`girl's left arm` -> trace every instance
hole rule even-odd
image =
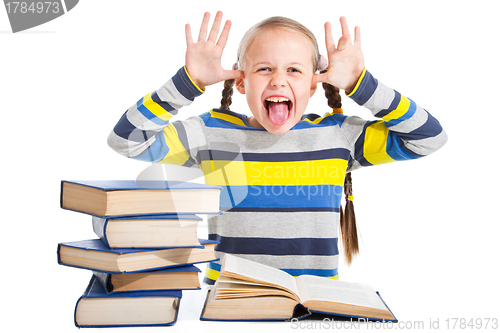
[[[346,117],[342,125],[343,131],[353,147],[351,169],[361,166],[368,166],[397,161],[413,159],[425,156],[441,148],[447,142],[447,136],[438,120],[408,97],[404,96],[397,91],[384,85],[376,79],[365,69],[352,92],[348,96],[358,104],[367,107],[375,117],[381,120],[369,121],[363,120],[357,117]]]

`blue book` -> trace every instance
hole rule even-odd
[[[197,232],[198,222],[203,220],[195,215],[189,215],[165,214],[161,215],[148,215],[125,217],[114,217],[112,218],[92,216],[93,230],[104,244],[111,248],[163,248],[168,246],[183,247],[198,247],[202,248],[198,239]]]
[[[201,288],[199,278],[200,269],[193,265],[188,265],[152,271],[124,274],[112,274],[101,272],[92,272],[96,277],[104,288],[107,293],[144,291],[163,290],[196,290]]]
[[[61,181],[61,193],[60,202],[61,208],[97,216],[118,216],[149,215],[170,213],[203,214],[218,214],[220,210],[220,197],[221,187],[187,182],[161,181],[141,181],[139,186],[134,180],[87,180],[85,181]]]
[[[175,247],[156,249],[110,249],[99,239],[88,240],[62,243],[58,244],[57,255],[59,264],[73,267],[114,274],[121,273],[131,273],[156,270],[171,267],[181,266],[218,260],[215,256],[214,249],[217,242],[206,240],[199,240],[202,247],[184,248]]]
[[[180,300],[182,296],[182,291],[178,290],[174,291],[144,291],[132,293],[118,293],[108,294],[95,276],[92,276],[89,285],[83,294],[76,303],[74,319],[76,327],[104,327],[145,326],[169,326],[174,324],[177,319]]]

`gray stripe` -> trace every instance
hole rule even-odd
[[[186,98],[180,93],[178,91],[173,83],[172,79],[171,79],[156,91],[159,98],[163,101],[168,102],[171,106],[177,110],[184,106],[190,105],[193,102]]]
[[[387,87],[379,81],[377,87],[372,95],[368,100],[363,106],[369,108],[374,115],[381,111],[381,110],[389,108],[395,96],[395,91]]]
[[[333,212],[304,212],[282,213],[242,212],[225,212],[223,216],[214,216],[209,218],[208,225],[210,234],[217,234],[226,237],[276,238],[338,238],[338,229],[339,213]]]
[[[304,256],[292,255],[282,256],[260,255],[249,255],[235,254],[235,256],[261,263],[273,267],[281,269],[338,269],[339,255],[329,256]],[[223,254],[222,252],[215,251],[216,257],[222,258]]]
[[[419,140],[413,140],[405,143],[405,147],[419,155],[428,155],[437,150],[445,144],[447,140],[447,135],[443,130],[441,133],[434,137],[427,138]]]
[[[408,133],[424,125],[428,118],[428,113],[424,109],[417,105],[416,113],[409,119],[405,120],[400,123],[389,128],[392,131],[403,133]]]

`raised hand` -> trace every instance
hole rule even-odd
[[[226,70],[222,68],[221,63],[222,54],[230,31],[231,23],[228,19],[225,23],[219,38],[218,36],[223,14],[219,11],[216,15],[210,32],[208,34],[208,26],[210,15],[207,11],[204,15],[197,42],[193,41],[190,24],[186,24],[185,28],[187,47],[185,61],[186,68],[190,77],[198,87],[204,90],[206,86],[220,82],[229,79],[243,78],[243,72],[238,70]]]
[[[361,44],[360,27],[355,28],[354,42],[352,43],[346,18],[341,16],[340,21],[342,32],[342,36],[339,40],[336,47],[333,36],[330,22],[325,23],[325,39],[329,62],[327,72],[322,74],[316,74],[313,78],[313,82],[326,82],[349,93],[353,90],[364,69],[364,58],[361,49]]]

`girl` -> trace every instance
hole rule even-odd
[[[208,28],[209,14],[205,13],[197,42],[193,41],[190,26],[186,25],[187,46],[185,64],[164,86],[142,98],[125,113],[109,136],[108,143],[116,151],[128,157],[151,162],[169,163],[202,169],[207,183],[222,186],[221,204],[225,214],[209,217],[209,238],[220,242],[216,249],[217,257],[230,253],[282,269],[293,275],[310,274],[338,279],[338,222],[342,219],[341,200],[343,186],[346,191],[346,216],[351,223],[341,223],[345,253],[348,263],[357,252],[357,235],[353,219],[349,172],[361,167],[422,157],[440,148],[447,138],[438,121],[411,100],[378,81],[365,69],[360,44],[360,29],[356,27],[353,42],[344,16],[340,20],[343,35],[335,46],[329,22],[325,24],[327,59],[320,55],[315,37],[307,28],[290,19],[275,17],[260,22],[245,34],[239,46],[237,62],[231,71],[221,68],[221,56],[228,37],[231,23],[227,20],[218,38],[223,13],[218,12],[210,32]],[[181,121],[170,122],[170,118],[204,92],[206,87],[225,80],[221,108]],[[339,89],[343,89],[355,102],[366,107],[381,121],[366,121],[356,117],[347,117],[342,114]],[[312,113],[304,114],[310,97],[316,92],[318,82],[323,82],[331,112],[322,117]],[[229,111],[233,86],[245,95],[252,117]],[[204,281],[212,284],[218,277],[220,264],[210,263]],[[224,172],[213,171],[222,167]]]

